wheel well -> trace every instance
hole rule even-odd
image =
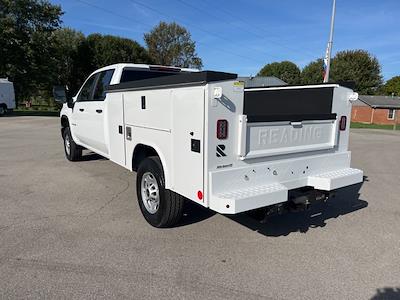
[[[132,158],[132,169],[133,171],[137,171],[138,168],[141,161],[147,157],[154,156],[160,157],[159,156],[156,150],[153,148],[149,146],[141,144],[139,144],[135,147],[134,152]]]
[[[68,127],[69,127],[69,122],[67,117],[66,116],[62,116],[61,119],[61,130],[62,136],[63,136],[65,128]]]
[[[0,106],[0,107],[4,107],[2,108],[7,109],[7,105],[5,103],[1,103]]]

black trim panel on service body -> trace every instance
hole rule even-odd
[[[146,79],[134,81],[124,82],[117,84],[108,86],[107,92],[126,90],[138,90],[159,88],[163,87],[184,85],[193,84],[205,84],[209,82],[221,81],[228,80],[232,80],[237,78],[237,74],[209,71],[203,71],[199,72],[184,72],[173,75],[166,76]]]
[[[285,121],[323,120],[336,119],[336,114],[332,113],[333,89],[335,88],[331,87],[301,88],[253,90],[245,90],[244,97],[244,113],[247,117],[249,122],[262,122]]]

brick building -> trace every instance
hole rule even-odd
[[[396,122],[400,125],[400,97],[384,96],[370,96],[360,95],[358,100],[353,103],[352,112],[352,122],[356,122],[372,124],[387,125],[392,125]]]

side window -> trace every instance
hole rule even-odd
[[[179,74],[179,72],[164,72],[158,71],[140,70],[128,69],[124,69],[122,73],[120,81],[121,83],[126,82],[141,80],[160,77],[174,75]]]
[[[94,94],[93,100],[98,101],[102,101],[105,99],[106,95],[105,91],[107,87],[110,83],[114,72],[113,68],[112,70],[109,70],[101,72],[97,81],[97,84],[95,89]]]
[[[389,109],[388,111],[388,115],[387,119],[390,120],[394,120],[395,116],[395,110],[393,109]]]
[[[97,76],[97,74],[94,74],[86,81],[77,99],[77,101],[91,101],[94,84],[96,80]]]

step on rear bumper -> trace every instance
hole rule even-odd
[[[229,191],[213,194],[210,200],[210,208],[220,213],[229,214],[233,214],[288,201],[288,190],[304,186],[310,186],[320,190],[329,191],[362,182],[363,180],[363,171],[351,168],[344,168],[337,170],[310,175],[299,179],[295,187],[293,182],[283,183],[275,183],[259,185],[236,189]]]
[[[363,181],[363,172],[358,169],[349,168],[345,168],[347,169],[342,169],[311,176],[308,177],[308,186],[312,186],[316,189],[328,191],[334,190],[342,187],[354,184],[359,183]]]

